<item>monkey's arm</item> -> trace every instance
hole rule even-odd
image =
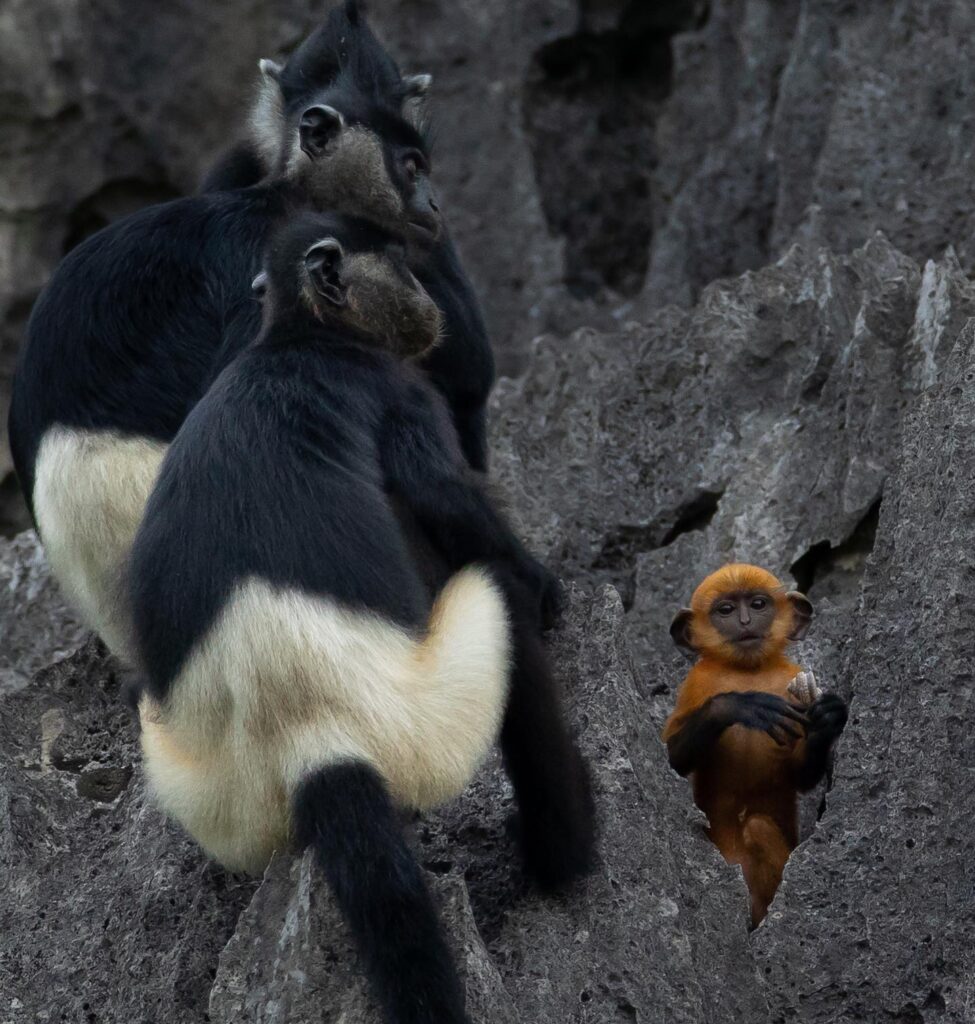
[[[735,724],[766,732],[779,746],[801,737],[801,732],[795,723],[805,723],[805,715],[778,695],[758,691],[720,693],[712,696],[694,710],[671,718],[664,733],[671,767],[681,776],[685,776],[698,767],[708,756],[725,729]]]
[[[201,194],[244,188],[257,184],[265,175],[266,169],[252,143],[246,140],[238,143],[223,152],[205,174],[198,190]]]
[[[818,698],[807,710],[807,729],[806,740],[802,757],[795,769],[795,780],[797,789],[803,792],[813,788],[824,776],[829,764],[833,745],[844,729],[848,716],[847,705],[837,694],[827,693]]]
[[[525,548],[496,509],[450,439],[451,427],[444,428],[443,417],[425,401],[404,402],[387,414],[379,438],[379,448],[387,489],[409,508],[431,544],[444,559],[451,572],[473,562],[502,562],[528,587],[539,604],[540,616],[545,623],[557,617],[561,596],[558,582]]]

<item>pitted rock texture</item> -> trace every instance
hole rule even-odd
[[[68,606],[51,574],[36,534],[28,530],[11,540],[0,539],[0,692],[19,689],[27,684],[35,672],[76,649],[87,632],[72,609]]]
[[[76,654],[39,673],[29,688],[0,696],[0,1005],[0,1020],[17,1024],[44,1020],[90,1022],[155,1021],[174,1024],[201,1020],[218,955],[231,936],[254,886],[207,863],[198,848],[166,823],[147,802],[138,765],[135,721],[119,695],[119,684],[98,642],[92,640]]]
[[[915,1021],[970,1021],[975,998],[975,929],[971,823],[975,810],[971,775],[975,746],[968,723],[975,712],[970,667],[974,651],[970,611],[975,594],[975,325],[969,323],[946,361],[938,384],[927,391],[906,421],[900,467],[885,492],[876,545],[865,574],[856,643],[850,645],[843,672],[854,688],[855,700],[822,827],[790,863],[768,927],[757,934],[757,961],[768,975],[771,1021],[790,1021],[799,1005],[803,1021],[868,1020]]]
[[[841,253],[864,243],[874,230],[882,230],[899,249],[922,262],[954,244],[967,271],[975,265],[971,240],[975,209],[968,184],[972,156],[974,8],[963,0],[899,1],[862,5],[841,0],[714,0],[706,26],[674,40],[673,91],[656,124],[656,144],[661,160],[654,177],[655,215],[646,297],[653,303],[691,300],[714,278],[760,267],[780,255],[798,234]]]

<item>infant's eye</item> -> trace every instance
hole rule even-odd
[[[755,610],[762,610],[766,608],[767,602],[765,598],[754,598],[751,603],[751,607]]]
[[[729,602],[718,605],[717,610],[718,614],[725,616],[732,614],[734,611],[734,605]]]

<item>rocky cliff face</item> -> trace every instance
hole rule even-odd
[[[830,0],[627,3],[458,4],[373,0],[373,20],[409,70],[433,71],[441,140],[436,173],[507,363],[527,372],[498,386],[493,412],[494,471],[529,542],[574,584],[565,621],[549,638],[574,728],[594,770],[602,824],[602,865],[576,893],[544,901],[525,887],[508,833],[512,797],[497,763],[487,764],[463,799],[412,826],[412,839],[449,923],[475,1023],[971,1021],[975,1002],[972,848],[970,610],[975,599],[975,297],[969,232],[973,11],[958,0],[857,5]],[[257,882],[217,870],[145,801],[133,721],[120,706],[114,669],[94,641],[61,662],[82,634],[50,582],[35,540],[21,535],[0,556],[0,935],[0,1021],[376,1023],[342,924],[310,860],[283,852]],[[117,214],[188,188],[237,115],[257,58],[295,43],[318,13],[304,4],[151,5],[120,15],[12,0],[0,36],[0,115],[7,141],[0,220],[0,304],[8,365],[30,302],[61,252]],[[702,574],[729,557],[753,560],[799,582],[819,611],[798,659],[853,703],[830,786],[804,807],[804,836],[765,924],[749,936],[744,882],[710,847],[686,784],[670,772],[657,734],[684,670],[665,628]]]

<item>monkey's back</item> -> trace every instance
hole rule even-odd
[[[136,637],[154,694],[160,698],[241,583],[256,578],[276,588],[335,599],[340,605],[376,614],[407,629],[420,629],[429,613],[430,598],[409,556],[407,545],[383,485],[374,433],[393,379],[392,361],[364,351],[328,355],[297,349],[275,351],[259,345],[242,354],[218,379],[187,419],[166,455],[133,548],[131,578]]]
[[[13,383],[10,419],[11,443],[15,464],[29,502],[32,497],[35,458],[43,436],[52,425],[169,441],[212,378],[215,359],[228,342],[237,349],[252,338],[261,318],[248,286],[258,266],[266,234],[277,213],[281,199],[273,189],[258,188],[241,192],[180,199],[144,209],[99,231],[66,255],[33,308]]]

